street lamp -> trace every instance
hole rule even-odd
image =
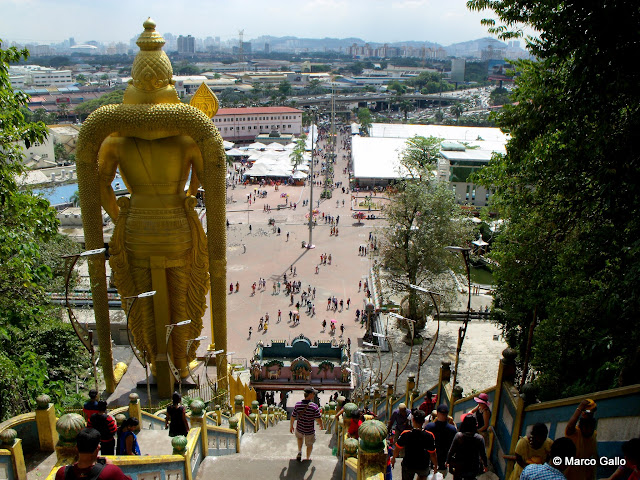
[[[310,178],[310,189],[309,212],[309,241],[307,247],[309,249],[315,248],[312,241],[313,221],[313,197],[314,175],[314,153],[316,140],[315,135],[315,131],[317,128],[317,111],[318,110],[314,109],[314,122],[311,128],[311,155]]]
[[[193,339],[189,339],[185,342],[187,342],[186,348],[187,356],[191,347],[194,342],[199,341],[205,340],[209,337],[207,336],[200,336]],[[194,377],[190,367],[190,363],[188,361],[187,364],[187,369],[190,376],[199,389],[200,388],[199,375],[197,381]]]
[[[417,375],[416,382],[416,389],[419,389],[420,371],[421,367],[431,355],[434,349],[437,342],[439,336],[440,318],[440,313],[437,302],[435,296],[443,296],[439,293],[430,291],[422,287],[412,284],[409,285],[410,288],[420,292],[429,294],[433,303],[436,313],[437,328],[429,347],[428,351],[424,357],[423,353],[423,349],[421,346],[420,353],[419,362]]]
[[[224,353],[224,349],[220,349],[222,350],[208,351],[205,357],[205,367],[204,365],[205,373],[205,377],[209,386],[209,388],[213,390],[215,396],[217,392],[217,378],[215,383],[209,379],[208,373],[208,369],[209,361],[211,357],[216,357],[219,353]]]
[[[396,371],[394,385],[394,392],[397,388],[397,381],[400,374],[402,374],[407,367],[413,352],[414,344],[413,337],[414,339],[414,326],[415,320],[407,318],[393,312],[389,312],[388,316],[406,321],[407,321],[409,326],[411,337],[411,341],[410,350],[406,360],[401,370],[397,361],[396,364]],[[390,342],[387,343],[390,345]]]
[[[84,257],[104,254],[107,248],[101,248],[85,251],[78,254],[63,256],[64,260],[69,264],[65,284],[65,304],[70,322],[76,334],[81,342],[90,354],[96,391],[99,390],[98,378],[95,357],[95,349],[93,345],[93,333],[86,327],[80,325],[72,311],[69,299],[69,286],[72,272],[75,265],[80,257]]]
[[[452,246],[448,246],[444,249],[454,253],[461,253],[464,261],[467,278],[468,296],[468,300],[465,320],[462,327],[459,328],[458,333],[458,338],[456,350],[455,362],[452,383],[452,388],[456,387],[458,369],[459,357],[464,339],[466,334],[470,314],[471,294],[470,267],[469,256],[470,248],[466,247]]]
[[[378,367],[376,375],[379,379],[379,383],[382,384],[383,380],[382,381],[382,376],[381,353],[381,347],[372,343],[364,341],[363,340],[362,344],[367,347],[374,348],[376,351],[378,359]],[[378,334],[376,335],[377,332],[373,334],[376,336],[383,336],[384,338],[384,335]]]
[[[169,352],[169,343],[170,337],[172,332],[175,327],[183,326],[191,323],[191,319],[172,324],[166,325],[166,351],[167,361],[171,372],[174,378],[179,385],[179,393],[182,394],[182,383],[179,370],[175,366],[170,357]]]
[[[149,379],[147,353],[145,348],[141,352],[135,344],[131,332],[129,325],[129,321],[130,315],[137,299],[142,298],[150,297],[156,294],[156,291],[147,291],[149,292],[144,292],[138,295],[128,297],[124,297],[123,300],[131,300],[128,306],[126,321],[127,329],[127,334],[130,345],[135,356],[145,370],[146,384],[149,408],[151,411],[152,404]]]

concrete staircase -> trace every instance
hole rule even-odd
[[[252,480],[256,479],[265,480],[277,479],[304,480],[318,479],[327,480],[338,480],[342,478],[340,465],[336,457],[332,455],[333,436],[323,431],[316,430],[316,439],[310,461],[296,462],[297,448],[297,442],[295,436],[289,432],[289,421],[285,420],[280,422],[275,426],[254,434],[245,434],[242,439],[240,454],[217,457],[206,457],[200,467],[196,480],[207,480],[219,478],[235,478],[243,480]],[[303,459],[305,455],[305,446],[303,446]]]

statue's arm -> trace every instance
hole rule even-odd
[[[118,157],[112,140],[108,138],[103,144],[99,153],[99,176],[101,203],[103,207],[114,223],[118,220],[119,209],[116,202],[116,196],[111,184],[115,177],[118,165]]]
[[[191,160],[192,168],[191,178],[187,194],[195,197],[201,184],[199,179],[203,177],[203,161],[202,156],[200,150],[196,144],[193,141],[190,147],[190,156]]]

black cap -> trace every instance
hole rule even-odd
[[[304,390],[304,394],[307,395],[313,393],[317,393],[317,389],[316,391],[313,387],[306,387]]]
[[[448,414],[449,412],[449,408],[446,404],[442,404],[437,407],[437,413],[441,413]]]

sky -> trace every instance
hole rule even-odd
[[[238,38],[238,32],[243,29],[245,41],[264,35],[315,38],[331,37],[336,38],[358,37],[365,41],[379,43],[403,41],[430,41],[445,45],[489,36],[485,28],[480,23],[481,19],[490,16],[491,12],[471,12],[466,7],[466,0],[209,0],[109,0],[0,0],[0,39],[22,43],[57,43],[73,36],[77,44],[92,40],[107,43],[120,41],[127,42],[143,30],[142,23],[149,16],[155,21],[159,32],[198,37],[220,37],[223,41]]]

